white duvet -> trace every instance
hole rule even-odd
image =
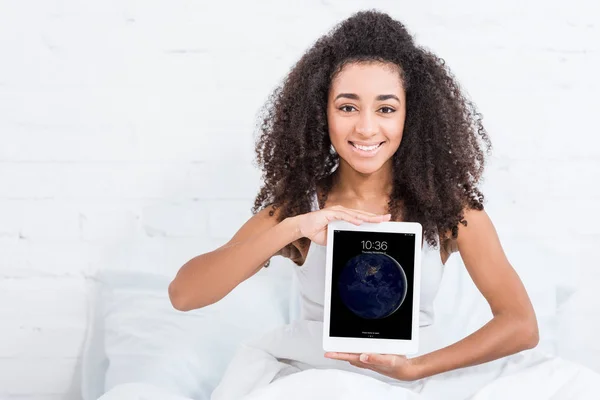
[[[480,365],[456,370],[412,382],[402,382],[388,378],[373,371],[355,367],[346,362],[325,358],[321,347],[322,331],[322,322],[316,321],[297,320],[292,323],[273,330],[257,339],[241,345],[218,386],[212,394],[211,400],[225,400],[242,399],[246,400],[341,399],[472,399],[477,400],[500,399],[600,399],[600,375],[585,367],[534,349]],[[129,384],[116,387],[100,398],[104,400],[125,399],[168,400],[187,399],[146,384]],[[428,329],[423,329],[420,334],[429,335]],[[427,338],[429,343],[433,343],[432,338]]]

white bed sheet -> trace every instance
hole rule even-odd
[[[96,394],[101,394],[108,390],[102,399],[127,398],[151,399],[156,398],[180,398],[208,399],[227,364],[232,369],[234,364],[228,364],[235,351],[239,352],[248,351],[249,347],[241,345],[241,335],[229,338],[225,335],[218,338],[221,350],[212,353],[208,345],[208,352],[201,357],[197,351],[190,352],[187,360],[182,360],[180,367],[191,366],[187,372],[189,380],[196,379],[198,387],[202,387],[202,393],[190,396],[191,391],[179,390],[173,385],[164,385],[164,379],[156,378],[168,365],[162,364],[159,358],[154,360],[153,376],[137,379],[133,374],[131,379],[113,379],[114,385],[91,388],[96,383],[105,384],[107,366],[112,350],[111,343],[100,335],[99,345],[94,346],[91,354],[90,360],[84,364],[97,366],[97,368],[84,369],[84,383],[87,382],[87,396],[84,392],[84,400],[99,398]],[[465,270],[460,257],[453,256],[446,266],[442,283],[435,306],[436,310],[436,322],[434,326],[444,328],[444,332],[437,343],[439,347],[452,343],[477,329],[491,318],[491,313],[487,304],[472,282]],[[250,322],[248,300],[253,298],[252,291],[256,291],[258,300],[255,310],[271,309],[273,322],[270,327],[278,326],[272,332],[281,332],[293,325],[284,326],[284,323],[303,323],[296,320],[298,313],[298,304],[292,300],[297,299],[289,261],[275,257],[270,271],[261,271],[254,281],[249,281],[244,288],[232,293],[227,302],[223,303],[223,312],[220,316],[221,322],[226,322],[227,318],[236,321],[236,302],[243,303],[244,320]],[[560,288],[557,282],[552,280],[552,273],[542,286],[535,286],[540,281],[532,278],[547,266],[541,263],[529,268],[522,276],[535,306],[542,335],[540,344],[536,350],[537,357],[555,353],[557,340],[556,325],[557,292],[561,290],[563,303],[571,295],[572,289],[567,285]],[[337,382],[344,385],[348,381],[365,382],[365,390],[399,391],[390,387],[396,387],[384,383],[372,376],[357,374],[348,363],[337,361],[337,364],[324,368],[318,364],[306,364],[311,367],[294,377],[290,375],[262,388],[267,400],[271,389],[275,394],[279,387],[286,392],[303,393],[298,385],[311,383],[318,393],[325,393],[325,382]],[[136,310],[127,307],[142,307],[146,314],[152,315],[152,310],[157,308],[159,303],[161,311],[157,313],[156,324],[165,323],[167,313],[171,319],[176,315],[165,311],[163,306],[170,307],[166,293],[167,277],[155,279],[152,287],[141,287],[147,279],[136,279],[135,275],[128,275],[127,282],[132,286],[123,285],[122,279],[117,279],[119,291],[115,291],[111,288],[110,304],[112,312],[119,314],[130,314]],[[588,380],[597,378],[592,371],[564,360],[553,357],[544,361],[536,368],[522,368],[519,374],[505,379],[512,379],[511,385],[522,386],[518,380],[524,379],[523,383],[536,377],[543,379],[551,378],[559,384],[561,379],[553,379],[552,371],[558,370],[574,384],[563,384],[557,395],[569,394],[569,390],[588,390]],[[492,376],[502,370],[501,363],[519,359],[520,355],[516,355],[478,367],[480,371],[487,369]],[[139,294],[144,291],[151,302],[138,298],[136,302],[128,304],[122,300],[130,297],[131,292]],[[264,345],[262,357],[273,368],[278,368],[279,361],[277,356],[266,356]],[[482,392],[480,399],[493,398],[484,391],[509,390],[501,385],[496,387],[492,385]],[[201,329],[200,325],[189,332],[179,332],[182,336],[180,340],[189,341],[193,340],[194,331]],[[247,332],[259,333],[262,328],[267,328],[263,314],[260,323],[265,326],[255,326]],[[483,388],[483,383],[478,386],[471,381],[471,387],[463,383],[457,386],[468,391],[476,387]],[[104,313],[98,326],[115,317]],[[320,341],[311,341],[313,350],[320,351]],[[209,376],[203,376],[215,364],[220,366]],[[231,381],[228,386],[241,388],[239,382]],[[260,376],[259,382],[270,381],[268,375]],[[250,359],[247,354],[238,359],[246,362]],[[318,356],[321,361],[336,361],[323,358],[322,353]],[[203,317],[204,309],[193,312]],[[114,286],[115,279],[107,279],[110,285]],[[92,327],[90,331],[98,333],[98,327]],[[448,382],[437,378],[430,382]],[[163,371],[165,376],[173,375],[172,372]],[[266,288],[275,289],[269,293],[264,293]],[[294,338],[295,346],[298,346],[299,338]],[[282,319],[282,309],[288,314]],[[175,318],[190,318],[184,314]],[[210,343],[210,337],[204,337],[205,342]],[[112,332],[112,335],[119,335],[124,332]],[[223,354],[223,350],[223,346],[230,346]],[[319,392],[319,382],[323,382],[323,386]],[[164,342],[164,350],[168,348],[168,343]],[[111,376],[115,377],[119,375],[113,371]],[[139,351],[143,352],[143,346],[138,346]],[[358,386],[353,393],[360,393]],[[160,343],[156,342],[154,347],[160,347]],[[135,368],[135,363],[130,363],[131,368]],[[457,391],[456,398],[465,398],[460,396]],[[247,397],[253,391],[243,394]],[[249,334],[244,339],[252,339]],[[257,391],[251,396],[259,396]],[[115,298],[115,293],[122,297]],[[120,345],[127,344],[121,340]],[[271,344],[277,341],[269,340]],[[224,353],[227,359],[224,363]],[[533,362],[530,357],[527,362]],[[193,386],[191,380],[188,386]],[[518,365],[523,366],[522,361]],[[496,372],[492,368],[498,368]]]
[[[600,375],[584,367],[537,350],[531,350],[512,355],[492,362],[457,370],[412,382],[399,382],[341,361],[324,358],[319,346],[322,336],[322,322],[298,320],[288,325],[277,328],[258,339],[240,346],[221,383],[212,394],[211,400],[252,400],[337,399],[362,400],[366,398],[389,399],[445,399],[449,400],[530,399],[600,399]],[[178,400],[187,398],[147,385],[126,385],[113,388],[100,400],[131,399],[155,399]]]

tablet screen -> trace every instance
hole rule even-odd
[[[330,337],[397,339],[412,340],[413,289],[415,246],[415,233],[406,233],[334,230],[333,238],[330,327]]]

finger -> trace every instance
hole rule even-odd
[[[386,214],[382,215],[378,215],[377,218],[379,218],[378,222],[389,221],[391,218],[391,214]]]
[[[370,216],[376,216],[377,214],[369,212],[363,210],[347,208],[343,208],[345,209],[352,212],[364,214]]]
[[[350,364],[356,367],[361,368],[368,368],[369,366],[361,362],[359,362],[349,361]]]
[[[355,212],[348,210],[339,210],[335,213],[342,213],[353,218],[353,221],[349,221],[352,222],[358,220],[365,222],[370,222],[374,223],[386,221],[391,218],[391,214],[381,215],[367,215],[360,212]]]
[[[339,220],[343,220],[352,223],[356,225],[360,225],[363,221],[363,219],[355,217],[349,213],[342,211],[332,211],[331,213],[327,215],[327,217],[328,221]]]
[[[353,215],[357,217],[364,218],[367,220],[371,219],[372,221],[373,217],[375,219],[382,217],[385,217],[389,215],[392,216],[389,214],[377,214],[355,209],[345,209]]]
[[[377,223],[381,222],[388,221],[391,219],[391,215],[387,214],[385,215],[381,215],[371,216],[359,217],[362,219],[366,222]]]
[[[337,205],[339,206],[334,206],[331,208],[341,211],[345,211],[350,213],[355,216],[359,216],[372,217],[384,215],[385,214],[377,214],[362,210],[349,208],[341,206]]]
[[[326,352],[324,357],[335,359],[352,362],[360,362],[359,358],[359,354],[349,353],[330,352]]]
[[[396,366],[401,356],[396,355],[378,354],[367,353],[359,354],[359,360],[366,364],[374,364],[388,366],[392,367]]]

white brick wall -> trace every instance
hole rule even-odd
[[[568,7],[561,1],[448,2],[370,1],[226,2],[118,1],[84,2],[69,0],[57,2],[0,0],[0,321],[0,399],[77,399],[80,355],[86,326],[87,283],[96,270],[107,266],[174,273],[187,259],[213,248],[233,234],[247,218],[260,176],[252,165],[255,116],[266,97],[308,45],[338,21],[363,7],[377,7],[404,21],[420,42],[443,56],[482,111],[496,151],[485,184],[491,214],[502,238],[545,241],[551,249],[558,235],[563,244],[559,251],[573,260],[567,271],[579,267],[580,291],[565,311],[565,329],[580,333],[578,344],[564,344],[571,357],[600,370],[600,360],[597,288],[600,272],[596,249],[600,241],[600,218],[596,208],[600,198],[600,132],[597,123],[600,59],[599,10],[594,0],[572,1]]]

